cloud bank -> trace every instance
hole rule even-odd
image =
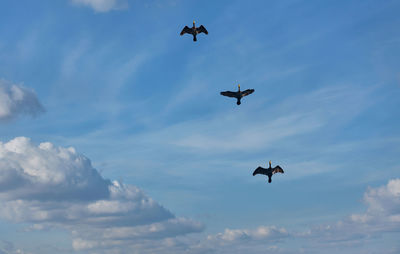
[[[366,212],[359,214],[352,214],[339,221],[329,224],[320,224],[308,229],[303,229],[302,231],[290,230],[273,226],[261,226],[255,229],[225,229],[225,231],[214,235],[210,235],[198,245],[197,251],[201,250],[210,253],[242,253],[246,252],[255,253],[339,253],[353,253],[362,251],[362,253],[398,253],[399,249],[394,246],[389,246],[385,249],[374,249],[371,243],[374,239],[380,239],[385,234],[395,234],[400,232],[400,179],[391,179],[386,185],[375,188],[369,188],[364,194],[364,202],[366,205]],[[297,248],[291,248],[296,241],[301,243],[301,247]]]
[[[122,9],[127,7],[127,5],[124,1],[120,0],[70,0],[75,4],[80,5],[87,6],[93,9],[94,11],[99,12],[109,12],[107,11]]]
[[[20,115],[25,115],[36,116],[44,111],[43,107],[40,103],[35,93],[31,90],[20,85],[12,84],[11,82],[1,79],[0,80],[0,120],[6,120],[14,118]]]
[[[331,246],[335,252],[352,253],[351,246],[359,246],[385,234],[400,232],[400,179],[393,179],[383,186],[369,189],[364,193],[365,213],[351,214],[340,221],[329,224],[322,224],[301,230],[294,230],[273,225],[256,227],[255,229],[226,229],[222,232],[206,236],[191,233],[202,232],[204,228],[202,224],[187,218],[178,217],[143,193],[139,188],[103,178],[97,170],[93,168],[89,159],[72,148],[59,147],[47,142],[35,145],[27,137],[18,137],[5,143],[0,143],[0,217],[9,221],[31,224],[29,230],[39,230],[57,228],[67,230],[71,233],[73,250],[91,253],[202,253],[298,253],[302,251],[308,253],[318,250],[329,250]],[[293,242],[301,243],[301,249],[294,247]],[[365,253],[379,253],[371,250]]]
[[[83,155],[76,152],[74,148],[57,147],[50,143],[42,143],[36,147],[27,137],[18,137],[6,143],[0,143],[0,217],[10,221],[33,224],[31,229],[62,228],[70,231],[73,238],[73,247],[77,250],[94,250],[99,249],[111,251],[115,248],[130,248],[148,241],[150,247],[154,245],[152,241],[203,231],[203,225],[190,219],[176,217],[169,211],[147,196],[137,187],[105,179],[92,166],[90,160]]]

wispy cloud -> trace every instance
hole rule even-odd
[[[219,112],[201,119],[192,120],[169,126],[158,132],[150,133],[141,138],[151,141],[156,140],[163,140],[169,144],[208,153],[227,153],[245,149],[257,150],[270,147],[285,140],[299,135],[310,134],[315,131],[340,125],[352,120],[358,114],[364,110],[369,104],[368,99],[373,89],[367,89],[356,93],[357,88],[351,88],[344,86],[336,86],[323,88],[309,93],[295,95],[284,100],[275,102],[265,101],[258,105],[254,104],[244,110],[238,110],[228,113]],[[257,111],[254,115],[251,110]],[[350,103],[354,106],[349,108]],[[178,99],[183,95],[179,94]]]
[[[118,10],[123,9],[128,7],[128,5],[126,1],[122,0],[70,0],[75,4],[80,5],[87,6],[93,9],[94,11],[99,12],[107,12],[113,10]]]

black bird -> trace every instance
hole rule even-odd
[[[184,27],[180,34],[181,36],[185,34],[185,33],[193,35],[193,41],[197,41],[197,34],[204,32],[207,36],[208,34],[208,32],[204,26],[202,24],[200,27],[196,27],[195,25],[195,21],[193,21],[193,26],[194,27],[190,28],[187,26]]]
[[[224,96],[236,98],[237,100],[237,105],[240,105],[241,103],[241,98],[243,98],[243,97],[251,94],[256,90],[252,89],[248,89],[244,91],[240,91],[240,83],[238,86],[238,91],[236,92],[229,91],[221,92],[220,94]]]
[[[276,167],[272,168],[271,165],[271,161],[269,161],[269,168],[264,168],[259,166],[253,173],[253,176],[260,174],[267,175],[269,179],[268,180],[268,181],[270,184],[272,180],[271,178],[273,174],[278,173],[284,173],[283,169],[278,165]]]

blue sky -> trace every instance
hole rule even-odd
[[[379,215],[399,216],[400,198],[396,188],[400,172],[400,63],[400,3],[396,1],[176,1],[61,0],[57,1],[4,1],[0,3],[0,99],[0,141],[8,152],[0,153],[1,165],[26,174],[33,166],[40,176],[52,175],[52,167],[68,181],[70,166],[79,176],[84,170],[100,172],[101,182],[112,190],[120,187],[109,183],[107,179],[119,181],[120,185],[135,186],[144,193],[139,195],[144,201],[148,196],[157,203],[155,207],[167,224],[163,224],[167,237],[151,238],[151,245],[128,241],[118,247],[112,246],[103,253],[127,253],[132,245],[138,253],[154,253],[153,247],[170,248],[172,254],[184,249],[189,253],[234,253],[223,241],[234,241],[235,251],[245,251],[249,243],[240,238],[225,238],[233,228],[256,246],[249,252],[317,253],[335,251],[346,253],[397,253],[400,247],[396,240],[400,226],[398,221],[355,220],[351,215],[362,214],[369,218]],[[97,248],[70,244],[76,239],[90,240],[95,233],[67,223],[46,219],[38,221],[28,216],[15,221],[6,208],[0,215],[0,253],[53,253],[56,248],[67,253],[100,253]],[[5,187],[0,202],[24,200],[28,207],[44,208],[42,197],[50,194],[49,184],[40,187],[41,196],[18,196]],[[267,164],[269,160],[284,167],[285,175],[274,176],[272,184],[267,184],[265,178],[250,175],[256,167]],[[219,91],[235,90],[240,82],[242,89],[255,88],[255,93],[245,98],[239,108],[234,100],[220,96]],[[195,44],[189,36],[178,36],[184,25],[191,25],[193,20],[207,28],[210,35],[201,34]],[[4,100],[14,91],[9,87],[19,87],[28,99],[19,104]],[[64,158],[65,152],[74,159],[75,152],[89,159],[92,166],[81,166]],[[333,227],[335,232],[325,233],[323,225],[336,225],[339,220],[352,226],[354,233],[343,234],[344,226]],[[14,147],[26,147],[23,157],[8,155]],[[179,229],[171,229],[168,212],[178,221]],[[57,155],[42,142],[49,142],[62,151]],[[107,201],[121,203],[128,198],[110,196]],[[272,233],[265,236],[256,230],[268,226]],[[0,183],[6,184],[9,171],[4,171]],[[180,242],[165,247],[165,239]],[[333,235],[344,235],[340,241],[329,239]],[[43,170],[32,161],[43,161]],[[39,185],[32,180],[25,188]],[[384,204],[381,210],[375,208],[377,203]],[[372,233],[368,227],[382,229]],[[51,155],[39,151],[44,147]],[[53,200],[52,207],[61,207]],[[388,203],[399,204],[393,209]],[[72,190],[77,186],[67,185]]]

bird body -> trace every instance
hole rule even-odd
[[[271,183],[272,181],[272,175],[278,173],[284,173],[283,169],[278,165],[276,167],[272,168],[271,165],[271,160],[269,163],[269,168],[264,168],[259,166],[253,173],[253,177],[254,176],[258,174],[268,175],[268,182]]]
[[[201,33],[206,33],[204,34],[208,35],[208,32],[202,24],[200,27],[196,27],[195,22],[194,20],[193,22],[193,26],[194,27],[190,28],[187,26],[184,27],[180,34],[181,36],[187,33],[187,34],[191,34],[193,37],[193,41],[197,41],[197,35]]]
[[[237,105],[240,105],[241,103],[241,99],[245,96],[252,94],[255,90],[253,89],[249,89],[242,91],[240,89],[240,83],[238,86],[238,92],[226,91],[219,93],[224,96],[236,98],[237,100]]]

